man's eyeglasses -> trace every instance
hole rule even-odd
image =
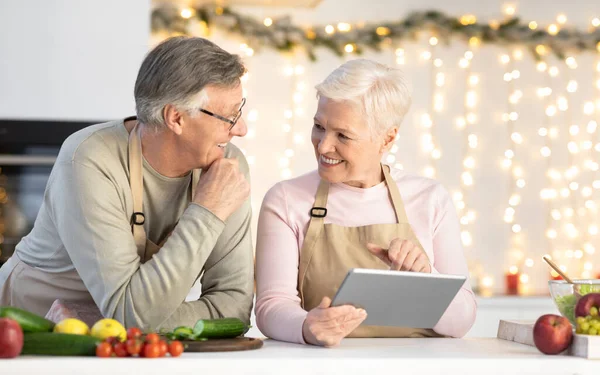
[[[234,127],[241,116],[242,114],[242,109],[244,106],[246,102],[246,98],[243,98],[242,101],[241,105],[238,111],[238,112],[233,119],[230,119],[216,114],[210,111],[200,108],[199,107],[199,111],[213,117],[230,124],[230,126],[228,130],[229,132]]]

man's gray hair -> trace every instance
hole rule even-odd
[[[335,101],[346,101],[356,106],[361,112],[364,117],[373,136],[379,136],[392,127],[399,127],[411,105],[411,94],[404,75],[401,70],[384,65],[371,60],[363,59],[355,59],[347,62],[336,69],[321,83],[316,86],[317,97],[325,97]]]
[[[150,51],[143,61],[139,71],[135,85],[134,93],[137,117],[139,121],[158,130],[164,125],[163,110],[167,104],[172,104],[177,108],[193,114],[200,107],[206,105],[208,98],[204,89],[210,85],[229,88],[237,86],[246,70],[239,56],[229,53],[210,41],[202,38],[181,36],[167,39]]]

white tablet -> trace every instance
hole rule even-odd
[[[433,328],[439,320],[466,280],[466,276],[421,273],[400,271],[366,269],[354,268],[349,271],[333,299],[332,306],[351,305],[365,309],[368,315],[362,325],[389,326],[419,328]]]

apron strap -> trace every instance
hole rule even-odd
[[[143,165],[141,139],[141,129],[138,121],[129,135],[129,145],[128,156],[130,173],[129,178],[130,186],[132,191],[133,205],[134,210],[130,221],[135,243],[139,254],[146,253],[147,237],[144,226],[145,220],[145,216],[143,212]],[[201,169],[195,169],[192,171],[191,184],[191,200],[193,200],[196,192],[196,188],[201,174]],[[168,238],[167,236],[158,247],[162,247]]]
[[[193,171],[192,169],[191,188],[191,201],[193,201],[195,196],[196,190],[200,175],[201,175],[201,169],[194,169]]]
[[[142,150],[139,121],[129,134],[128,150],[129,172],[129,180],[132,193],[133,203],[133,213],[130,222],[132,229],[134,239],[137,249],[140,254],[145,252],[147,238],[144,226],[145,218],[143,211],[143,175]]]
[[[326,208],[329,189],[329,183],[321,179],[317,192],[314,204],[310,211],[310,222],[304,240],[304,244],[309,244],[309,246],[302,245],[302,252],[300,255],[300,260],[298,276],[298,290],[300,294],[302,305],[304,304],[303,292],[302,292],[305,275],[312,257],[317,238],[322,231],[324,224],[324,218],[328,212]]]
[[[396,183],[392,178],[389,172],[391,167],[382,164],[383,171],[385,180],[391,197],[392,203],[396,212],[397,222],[401,224],[404,223],[410,225],[406,212],[404,204],[399,191],[398,187]],[[414,238],[411,239],[419,248],[423,250],[429,260],[429,258],[424,250],[424,249],[411,227],[411,230]]]
[[[398,223],[408,223],[408,219],[401,196],[396,183],[392,178],[390,174],[390,166],[382,164],[382,168],[384,176],[385,181],[387,185],[396,215]]]

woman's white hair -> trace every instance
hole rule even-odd
[[[373,136],[383,135],[391,127],[399,127],[410,107],[412,101],[410,92],[404,74],[398,69],[390,67],[368,59],[355,59],[345,63],[336,69],[321,83],[316,86],[317,98],[324,97],[336,101],[347,101],[357,106],[361,111]]]

